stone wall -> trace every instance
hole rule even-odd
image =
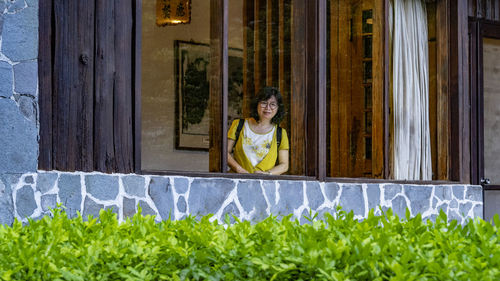
[[[38,71],[37,67],[38,45],[38,0],[0,0],[0,174],[35,172],[37,168],[38,148]]]
[[[467,218],[483,217],[483,205],[482,190],[480,186],[448,185],[353,184],[325,183],[310,181],[294,181],[252,180],[217,178],[194,178],[170,176],[147,176],[116,174],[51,172],[26,173],[19,176],[0,177],[0,189],[11,190],[11,201],[5,193],[0,199],[3,211],[0,215],[0,223],[12,223],[14,217],[25,222],[27,217],[38,218],[49,213],[49,208],[54,208],[58,202],[64,204],[70,217],[75,217],[78,211],[85,217],[89,215],[97,216],[100,209],[112,208],[120,220],[133,215],[137,212],[137,206],[141,206],[143,214],[157,215],[157,220],[171,219],[181,219],[189,214],[197,216],[213,214],[215,219],[222,220],[226,214],[234,215],[244,220],[257,221],[265,218],[272,214],[280,216],[290,214],[304,222],[309,213],[318,213],[320,219],[325,212],[335,213],[337,206],[342,206],[345,211],[352,211],[357,219],[366,217],[370,209],[375,209],[375,214],[391,207],[398,215],[404,216],[407,207],[412,216],[420,213],[424,219],[434,219],[441,209],[452,219],[456,219],[463,224]]]

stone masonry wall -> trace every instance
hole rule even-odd
[[[325,212],[335,213],[336,206],[342,206],[345,211],[352,211],[357,219],[366,218],[370,209],[375,209],[375,214],[380,214],[380,206],[384,210],[391,208],[402,218],[409,207],[412,217],[421,212],[423,218],[433,220],[441,209],[451,218],[463,223],[467,218],[482,217],[483,213],[482,190],[480,186],[448,185],[355,184],[323,183],[311,181],[294,181],[254,180],[214,178],[194,178],[171,176],[147,176],[116,174],[49,172],[25,173],[19,176],[0,176],[0,189],[12,190],[12,204],[8,205],[8,212],[0,212],[0,224],[11,224],[15,217],[25,222],[27,217],[36,218],[49,214],[49,208],[54,208],[58,202],[64,204],[70,217],[74,217],[79,211],[85,218],[89,215],[97,216],[100,209],[113,208],[120,221],[137,213],[137,206],[141,206],[143,214],[156,215],[157,220],[174,219],[181,219],[189,214],[197,216],[209,214],[215,214],[214,218],[220,220],[227,214],[234,215],[244,220],[257,221],[265,218],[272,214],[280,216],[290,214],[304,223],[310,211],[318,214],[320,219]],[[10,200],[0,197],[0,204],[4,206]]]
[[[38,71],[37,67],[38,45],[38,0],[0,0],[0,173],[17,173],[35,172],[37,168],[38,148]]]

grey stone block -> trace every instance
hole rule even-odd
[[[390,185],[385,185],[384,188],[384,199],[387,200],[392,200],[396,195],[402,191],[402,187],[400,185],[396,185],[392,184]]]
[[[340,189],[339,185],[337,183],[333,183],[331,182],[329,183],[325,183],[324,190],[325,188],[325,194],[329,201],[334,201],[338,195],[338,193]]]
[[[0,177],[0,225],[6,224],[7,225],[12,225],[14,221],[14,208],[12,196],[12,191],[11,186],[9,180],[6,179],[6,175],[2,176],[4,177]]]
[[[148,215],[155,216],[158,214],[151,208],[147,202],[141,200],[140,202],[139,200],[139,204],[138,204],[141,209],[141,214],[144,216]],[[165,220],[168,219],[168,215],[167,217],[161,217]]]
[[[235,203],[233,202],[232,202],[226,206],[223,211],[221,218],[222,221],[224,221],[227,214],[229,217],[230,223],[234,223],[235,221],[234,217],[232,216],[239,217],[240,215],[240,213]]]
[[[55,194],[49,194],[47,195],[42,195],[41,198],[41,207],[43,211],[48,211],[57,207],[57,195]]]
[[[465,199],[464,198],[465,189],[464,186],[454,186],[452,187],[453,191],[453,195],[456,199],[461,200]]]
[[[153,177],[150,182],[149,189],[149,194],[155,205],[160,215],[163,220],[168,220],[169,216],[173,216],[174,207],[174,203],[172,187],[170,184],[169,178],[159,177]]]
[[[189,187],[189,183],[188,179],[184,178],[175,178],[174,181],[175,189],[177,193],[182,194],[186,193]]]
[[[34,172],[37,170],[38,148],[38,141],[37,143],[38,131],[34,123],[23,117],[14,101],[9,99],[0,99],[0,115],[2,119],[0,123],[0,154],[0,173],[19,173]]]
[[[343,185],[342,192],[340,198],[340,205],[344,211],[348,212],[353,211],[354,215],[365,216],[365,207],[362,189],[361,185],[351,185],[345,184],[347,185]]]
[[[458,204],[457,200],[454,199],[450,202],[449,207],[452,208],[458,208]]]
[[[189,197],[188,199],[188,203],[191,215],[206,215],[211,213],[214,214],[221,208],[223,203],[227,198],[230,193],[235,187],[234,181],[227,179],[215,179],[211,180],[199,179],[195,179],[191,184]]]
[[[271,208],[271,214],[280,216],[284,216],[292,213],[297,208],[303,205],[303,189],[302,182],[286,181],[279,181],[279,200],[277,204]]]
[[[123,176],[122,179],[124,189],[127,194],[132,196],[145,197],[145,180],[143,177],[139,176],[131,175],[133,176]]]
[[[130,199],[126,197],[123,197],[123,218],[132,217],[136,212],[135,206],[136,207],[135,199]]]
[[[465,195],[465,199],[468,200],[472,201],[481,202],[483,201],[483,197],[482,188],[481,186],[467,186],[467,190]]]
[[[24,218],[28,217],[32,215],[37,206],[34,196],[34,192],[31,186],[27,185],[26,185],[21,188],[22,189],[17,190],[16,197],[16,206],[18,215],[22,218]]]
[[[185,199],[184,196],[180,196],[177,203],[177,207],[178,211],[183,213],[186,212],[187,208],[187,204]]]
[[[376,184],[369,184],[368,183],[366,193],[367,191],[368,207],[370,209],[374,209],[375,211],[379,210],[380,200],[380,186]]]
[[[266,196],[268,200],[270,205],[273,206],[277,204],[276,199],[276,183],[273,181],[263,181],[262,183],[264,190]]]
[[[58,175],[55,173],[39,173],[37,177],[37,181],[36,190],[42,193],[43,194],[49,191],[54,188]]]
[[[33,184],[34,182],[33,176],[29,175],[30,176],[26,176],[24,180],[25,183],[28,184]]]
[[[441,210],[446,213],[448,212],[448,205],[447,203],[443,203],[439,205],[438,205],[436,209],[437,209],[438,213]]]
[[[237,193],[238,199],[243,208],[244,211],[248,213],[255,210],[250,219],[252,221],[265,219],[268,215],[266,211],[267,205],[260,185],[260,181],[250,180],[246,181],[240,181],[237,187]]]
[[[4,14],[4,22],[2,36],[2,52],[13,61],[23,61],[36,59],[38,54],[38,7],[28,7],[15,14]]]
[[[459,214],[460,214],[464,217],[466,217],[468,214],[473,205],[471,202],[467,202],[467,203],[459,205]]]
[[[84,205],[83,218],[85,220],[87,220],[89,215],[90,215],[94,218],[97,218],[99,215],[100,210],[104,208],[104,205],[100,204],[97,203],[87,196],[85,199]]]
[[[67,213],[70,218],[76,217],[76,212],[81,210],[82,194],[80,179],[80,175],[76,175],[62,174],[59,178],[58,183],[59,193],[59,197],[61,202],[66,208]]]
[[[459,224],[460,223],[461,223],[463,218],[458,213],[454,211],[450,211],[448,215],[448,221],[450,222],[454,220],[457,220]]]
[[[452,198],[451,194],[452,194],[450,186],[442,185],[438,185],[434,187],[435,189],[435,196],[437,196],[441,201],[446,200],[451,200]]]
[[[120,208],[119,210],[119,206],[115,205],[110,205],[108,206],[107,206],[104,208],[106,211],[111,210],[111,212],[118,216]]]
[[[115,200],[119,192],[119,181],[117,176],[103,175],[85,175],[85,181],[87,192],[91,194],[95,198],[101,200]]]
[[[473,213],[474,217],[484,218],[483,213],[483,205],[481,204],[475,204],[473,208]]]
[[[37,93],[38,77],[38,65],[36,60],[30,61],[22,62],[13,66],[14,76],[14,89],[16,93],[30,95],[35,97]]]
[[[325,214],[327,214],[327,213],[333,216],[336,214],[336,210],[331,208],[323,208],[319,210],[318,209],[317,215],[317,219],[322,220],[326,219],[325,218]]]
[[[438,201],[435,196],[432,198],[432,207],[433,209],[436,208],[436,207],[438,203]]]
[[[325,200],[321,191],[321,190],[320,186],[318,182],[307,182],[306,185],[306,194],[308,199],[309,207],[314,210],[315,210],[324,203]]]
[[[24,117],[32,122],[36,122],[36,105],[33,100],[32,98],[25,96],[20,96],[18,102],[20,112],[22,113]]]
[[[432,187],[426,186],[415,186],[406,185],[404,188],[404,192],[410,202],[413,217],[418,213],[422,214],[427,210],[429,210],[432,191]]]
[[[8,98],[12,96],[13,92],[13,70],[12,66],[8,63],[4,61],[0,61],[0,97],[4,97]]]
[[[310,214],[309,210],[305,209],[304,209],[300,217],[301,218],[298,218],[301,225],[306,224],[312,224],[312,222],[310,221],[314,215],[312,214]]]
[[[405,218],[406,210],[408,206],[407,207],[407,203],[404,197],[400,195],[398,195],[391,201],[392,205],[392,208],[393,212],[401,218]]]
[[[9,13],[13,13],[22,10],[25,6],[26,4],[24,0],[10,0],[8,1],[7,2],[7,9]]]

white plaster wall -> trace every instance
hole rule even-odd
[[[500,40],[485,38],[483,42],[484,84],[484,155],[485,177],[490,179],[492,184],[500,184]]]
[[[209,163],[208,152],[180,150],[175,150],[175,68],[174,40],[194,41],[208,44],[210,40],[210,0],[192,0],[192,6],[191,23],[184,25],[158,27],[155,22],[156,12],[156,0],[144,0],[143,4],[142,25],[142,169],[155,170],[177,170],[208,171]],[[229,11],[229,47],[243,48],[242,17],[242,0],[230,0]]]

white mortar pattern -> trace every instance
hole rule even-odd
[[[41,204],[41,195],[56,194],[60,203],[58,182],[62,174],[78,175],[80,179],[82,200],[81,205],[81,211],[83,215],[85,198],[88,197],[98,204],[102,204],[105,208],[114,205],[118,206],[118,219],[123,222],[123,198],[135,199],[136,204],[135,211],[140,200],[146,202],[157,214],[157,221],[168,218],[162,218],[149,194],[149,187],[152,175],[137,175],[144,179],[145,197],[129,195],[125,191],[123,177],[130,174],[116,174],[110,175],[118,178],[119,191],[114,200],[100,200],[88,193],[85,181],[85,175],[107,175],[96,172],[87,173],[81,172],[70,173],[57,171],[51,172],[40,171],[39,173],[52,173],[57,175],[54,185],[45,193],[36,190],[38,179],[38,173],[27,173],[22,175],[13,187],[12,194],[15,217],[24,222],[28,221],[18,215],[16,202],[18,190],[27,184],[34,190],[34,197],[37,207],[30,217],[37,217],[44,214]],[[464,185],[463,199],[456,198],[453,192],[453,186],[443,186],[423,185],[422,188],[431,188],[431,193],[429,199],[429,208],[423,211],[422,216],[424,218],[439,214],[439,206],[444,203],[448,205],[445,211],[449,217],[451,211],[457,212],[462,224],[466,219],[475,217],[474,207],[482,207],[483,203],[466,199],[468,187]],[[192,184],[194,178],[170,176],[165,176],[169,181],[172,188],[173,200],[173,219],[179,219],[183,216],[190,214],[189,198]],[[238,195],[239,179],[232,179],[234,186],[211,220],[223,221],[223,213],[225,208],[233,202],[239,212],[239,219],[244,220],[251,220],[256,211],[255,207],[247,213],[239,201]],[[401,191],[395,194],[393,198],[385,198],[385,191],[388,184],[378,184],[379,194],[379,207],[392,207],[392,200],[398,196],[403,196],[411,215],[415,216],[411,206],[411,201],[405,193],[404,185],[400,185]],[[326,208],[336,210],[336,206],[340,205],[340,200],[346,184],[338,184],[339,189],[334,199],[330,200],[326,195],[325,187],[326,183],[322,182],[319,185],[324,201],[312,214]],[[265,211],[267,215],[271,215],[271,207],[280,203],[280,197],[281,181],[272,181],[275,185],[275,202],[271,202],[263,186],[264,180],[257,180],[260,185],[260,189],[265,200],[266,206]],[[309,201],[307,194],[307,182],[303,180],[302,185],[303,196],[301,205],[291,212],[295,218],[300,219],[304,210],[310,210]],[[368,184],[361,184],[363,203],[365,208],[364,215],[356,215],[354,219],[361,219],[367,217],[369,212]],[[175,179],[186,179],[189,184],[184,193],[178,193],[175,183]],[[441,200],[436,194],[437,188],[449,188],[451,200]],[[186,212],[179,212],[177,204],[182,195],[186,203]],[[471,207],[466,214],[460,214],[460,204],[466,204],[471,202]],[[448,207],[453,200],[457,200],[457,208]],[[30,175],[33,179],[33,183],[29,184],[24,181]],[[437,200],[435,206],[432,205],[433,200]],[[374,211],[380,214],[380,209]],[[336,217],[336,211],[332,214]]]

